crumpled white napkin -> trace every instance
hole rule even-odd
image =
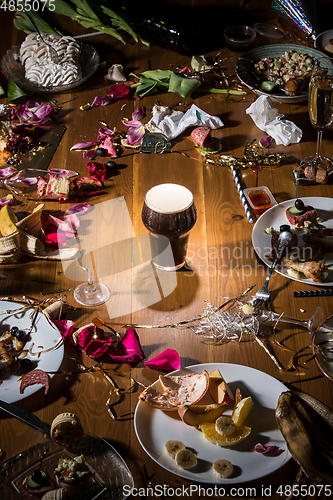
[[[180,111],[173,110],[172,108],[165,106],[159,106],[155,105],[153,108],[153,116],[150,121],[146,124],[146,128],[149,132],[156,133],[163,133],[169,140],[173,139],[182,133],[188,126],[201,126],[203,124],[212,129],[214,129],[225,126],[219,117],[210,115],[193,104],[190,109],[184,113]],[[202,124],[196,114],[196,110],[201,114]]]
[[[303,134],[302,130],[299,128],[292,122],[288,120],[284,120],[284,115],[279,113],[277,109],[273,106],[272,101],[269,96],[261,95],[245,112],[250,115],[257,127],[272,137],[275,141],[277,145],[282,145],[287,146],[287,145],[300,142]]]

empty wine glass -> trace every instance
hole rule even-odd
[[[329,171],[333,168],[333,164],[332,160],[321,155],[321,144],[323,131],[330,126],[333,120],[333,60],[326,57],[318,59],[312,71],[309,85],[308,98],[308,103],[310,120],[313,126],[317,131],[317,145],[315,155],[306,158],[300,163],[303,168],[308,167],[324,169]]]
[[[261,324],[267,322],[278,322],[278,321],[297,325],[308,329],[311,340],[312,335],[317,329],[323,321],[323,312],[321,306],[317,307],[309,320],[301,320],[276,313],[272,311],[264,310],[262,312],[258,319]]]
[[[104,303],[108,300],[110,296],[110,292],[107,286],[101,283],[94,281],[93,276],[93,267],[86,268],[81,265],[80,267],[84,270],[88,272],[88,277],[86,283],[82,283],[75,288],[73,294],[75,300],[82,305],[89,306],[95,306],[100,305]]]

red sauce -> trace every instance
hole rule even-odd
[[[248,196],[253,206],[253,211],[256,215],[260,215],[265,212],[268,208],[272,207],[272,204],[270,198],[266,192],[260,189],[256,189],[248,192]]]

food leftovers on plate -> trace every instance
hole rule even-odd
[[[333,228],[327,228],[318,216],[317,209],[309,205],[305,205],[301,199],[296,199],[294,204],[286,209],[285,213],[287,221],[293,226],[292,231],[295,235],[288,250],[281,260],[281,264],[287,268],[287,274],[294,279],[302,279],[302,275],[313,280],[315,282],[324,283],[329,273],[329,269],[325,263],[325,255],[333,252]],[[276,247],[279,232],[272,228],[267,228],[266,232],[271,235],[271,244],[272,250],[270,255],[266,257],[271,261]],[[302,239],[304,244],[298,245],[296,235],[298,231],[303,231]]]
[[[313,58],[306,54],[298,52],[294,50],[286,50],[284,54],[275,58],[271,57],[265,57],[254,64],[254,72],[261,79],[261,90],[270,92],[276,87],[284,88],[290,96],[296,93],[307,89],[308,81],[315,62]]]
[[[248,437],[251,432],[251,427],[243,425],[251,410],[253,405],[251,396],[243,398],[239,387],[234,394],[218,369],[210,373],[204,370],[202,374],[189,373],[184,375],[159,376],[159,382],[164,392],[160,392],[151,386],[147,388],[140,394],[139,399],[153,408],[178,412],[178,416],[183,423],[198,430],[209,443],[223,448],[234,446]],[[198,463],[196,452],[191,447],[191,443],[185,444],[177,439],[169,439],[164,446],[164,452],[175,461],[176,466],[182,469],[195,469]],[[221,457],[212,464],[213,473],[221,478],[229,478],[233,473],[234,467],[231,462]]]

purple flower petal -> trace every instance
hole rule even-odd
[[[61,175],[65,175],[69,177],[73,177],[77,175],[77,172],[71,170],[61,169],[53,168],[49,168],[48,171],[49,172]]]
[[[145,108],[142,106],[138,106],[134,112],[132,114],[132,120],[136,120],[140,121],[145,115]]]
[[[279,446],[271,445],[262,445],[261,443],[257,443],[254,448],[255,451],[262,454],[269,456],[276,456],[280,455],[283,450],[278,447]]]
[[[96,141],[90,141],[88,142],[79,142],[74,145],[69,149],[72,150],[84,150],[89,149],[93,147],[98,145],[98,142]]]
[[[0,170],[0,178],[5,178],[17,172],[17,169],[13,167],[9,166],[10,167],[2,168]]]
[[[263,148],[268,148],[271,144],[273,140],[273,138],[272,137],[268,135],[269,136],[263,136],[259,141],[259,145]]]
[[[0,207],[2,207],[6,205],[10,205],[13,204],[14,198],[12,195],[7,195],[7,196],[0,198]]]
[[[108,105],[112,103],[112,99],[111,97],[106,95],[107,96],[96,96],[90,106],[91,107],[107,106]]]

